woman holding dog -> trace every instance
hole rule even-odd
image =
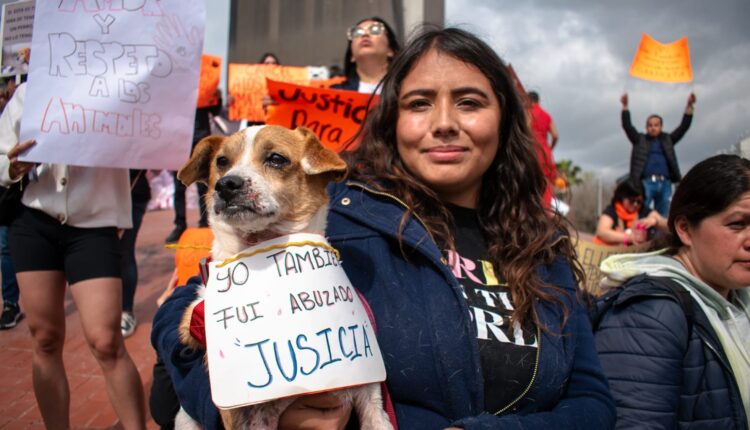
[[[750,161],[734,155],[718,155],[698,163],[681,181],[674,195],[669,212],[670,245],[666,253],[613,255],[601,264],[607,286],[623,285],[610,310],[603,315],[596,333],[596,342],[617,406],[617,429],[686,428],[697,429],[747,429],[750,410],[750,226]]]
[[[541,203],[546,183],[536,157],[534,140],[526,123],[524,109],[503,62],[488,45],[472,35],[459,29],[429,30],[414,39],[395,59],[383,80],[380,102],[367,119],[358,149],[349,156],[350,176],[345,184],[331,186],[327,234],[332,245],[339,250],[347,276],[371,305],[387,373],[386,382],[400,429],[490,428],[527,429],[606,429],[614,427],[615,408],[597,356],[587,314],[578,296],[577,283],[584,279],[562,219],[546,212]],[[185,308],[195,297],[194,286],[178,290],[162,307],[154,322],[153,339],[170,370],[183,406],[193,417],[210,426],[216,423],[216,410],[210,401],[207,376],[199,361],[180,360],[179,345],[169,343]],[[335,416],[342,428],[350,413],[334,405],[306,411]]]
[[[33,345],[32,362],[34,392],[46,429],[70,429],[70,391],[63,361],[63,349],[65,338],[65,297],[68,284],[80,318],[88,346],[102,369],[111,403],[124,429],[145,429],[145,405],[140,376],[125,348],[120,326],[122,306],[121,261],[117,230],[131,227],[130,187],[128,170],[69,166],[45,163],[38,165],[18,160],[18,156],[35,144],[33,140],[17,143],[26,84],[18,88],[0,119],[0,182],[4,185],[18,181],[34,168],[37,176],[25,188],[22,200],[22,209],[11,225],[9,244]]]

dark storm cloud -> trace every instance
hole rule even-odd
[[[556,159],[571,158],[587,170],[596,170],[611,178],[627,171],[630,147],[620,127],[620,96],[623,91],[629,92],[633,123],[642,130],[647,115],[656,112],[663,115],[666,129],[671,130],[678,125],[689,93],[694,90],[698,98],[693,126],[676,148],[683,170],[706,157],[727,149],[750,133],[750,25],[750,1],[732,0],[711,2],[695,0],[658,2],[640,0],[624,2],[606,1],[534,1],[446,0],[446,23],[474,31],[488,41],[506,61],[512,63],[526,88],[540,91],[543,106],[554,116],[562,137],[555,153]],[[665,43],[688,36],[694,77],[692,84],[662,84],[631,78],[627,73],[643,32]]]

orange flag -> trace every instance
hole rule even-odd
[[[687,36],[668,44],[661,43],[644,33],[630,69],[630,74],[635,77],[647,80],[672,83],[679,82],[690,82],[693,78],[690,60]]]
[[[203,54],[201,57],[201,64],[197,108],[212,106],[218,103],[215,93],[219,83],[221,70],[221,57]]]
[[[233,102],[229,107],[229,119],[234,120],[246,119],[250,121],[264,121],[265,116],[262,106],[262,97],[267,93],[266,78],[303,85],[308,85],[310,81],[307,67],[302,67],[256,64],[229,64],[228,93],[233,97]]]
[[[269,106],[266,120],[267,124],[281,125],[292,129],[301,126],[305,126],[316,134],[325,146],[337,152],[343,150],[349,140],[354,137],[363,122],[369,107],[373,107],[377,104],[379,97],[351,91],[333,90],[297,85],[274,81],[269,79],[267,83],[269,93],[279,104]],[[355,144],[346,149],[354,149]]]

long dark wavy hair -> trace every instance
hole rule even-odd
[[[550,263],[558,256],[569,260],[579,286],[584,278],[584,273],[576,258],[564,219],[543,207],[542,199],[547,185],[535,148],[536,142],[529,129],[524,107],[504,63],[488,45],[470,33],[456,28],[427,28],[412,40],[394,60],[382,83],[380,102],[369,115],[361,131],[359,147],[347,156],[352,178],[378,190],[393,194],[409,206],[401,224],[402,228],[411,214],[417,214],[437,242],[455,246],[450,227],[453,221],[449,211],[435,192],[408,171],[398,153],[396,129],[399,113],[399,96],[401,84],[419,59],[433,49],[476,67],[489,80],[500,105],[501,120],[498,126],[500,140],[496,156],[483,176],[477,207],[480,227],[488,245],[487,255],[494,268],[507,282],[515,308],[511,319],[521,324],[529,318],[542,327],[533,305],[536,300],[558,302],[562,307],[563,325],[570,312],[561,299],[563,294],[560,288],[543,282],[536,270],[540,264]]]

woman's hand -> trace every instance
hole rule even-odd
[[[657,222],[656,218],[649,215],[648,217],[642,218],[636,221],[635,226],[636,224],[636,227],[640,226],[643,228],[648,229],[656,226]]]
[[[648,228],[644,226],[644,224],[641,223],[637,224],[635,229],[631,231],[631,242],[634,244],[640,244],[648,241]]]
[[[668,232],[667,218],[664,217],[654,210],[652,210],[647,217],[644,218],[637,221],[637,224],[641,224],[643,226],[647,229],[654,227],[664,232]]]
[[[8,151],[7,156],[10,162],[9,167],[9,177],[13,180],[20,178],[32,169],[36,163],[19,161],[18,156],[36,144],[35,140],[31,139],[21,143],[19,143],[14,146]]]
[[[267,110],[268,106],[275,105],[279,103],[269,95],[263,95],[262,98],[262,105],[264,113],[267,113]]]
[[[346,426],[349,420],[352,410],[352,404],[346,404],[338,397],[330,393],[322,393],[318,394],[310,395],[300,397],[283,412],[279,420],[279,430],[343,430]]]

